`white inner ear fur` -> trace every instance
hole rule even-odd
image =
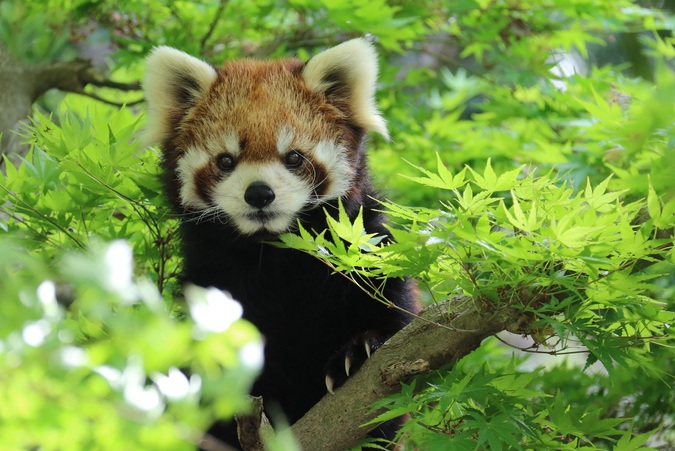
[[[217,78],[216,70],[205,62],[176,49],[165,46],[159,46],[154,49],[146,61],[146,73],[143,86],[148,106],[148,117],[147,124],[143,139],[148,145],[156,144],[164,140],[170,132],[169,127],[169,115],[176,110],[187,109],[190,105],[180,104],[181,100],[176,97],[176,90],[180,87],[189,88],[186,84],[186,79],[194,81],[198,91],[190,93],[196,98],[204,95]]]
[[[325,81],[326,76],[338,70],[345,78],[345,82],[350,93],[350,101],[352,106],[355,122],[367,130],[376,132],[388,139],[388,133],[385,121],[380,115],[374,100],[375,88],[378,72],[377,55],[372,45],[366,39],[358,38],[343,43],[318,54],[308,61],[303,71],[303,76],[308,87],[315,92],[322,92],[330,87],[331,83]]]

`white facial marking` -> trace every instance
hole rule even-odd
[[[239,139],[236,132],[230,130],[217,138],[213,137],[206,142],[205,148],[189,147],[179,160],[178,159],[176,172],[181,183],[180,194],[181,205],[189,209],[202,210],[211,207],[199,196],[194,178],[194,174],[202,168],[212,163],[212,159],[221,153],[226,152],[236,157],[240,154]]]
[[[226,151],[235,157],[238,156],[241,151],[239,144],[239,137],[236,132],[231,130],[225,133],[223,137],[223,141]]]
[[[200,169],[209,164],[210,159],[208,153],[196,148],[189,148],[178,161],[176,171],[181,184],[180,193],[180,197],[181,205],[187,208],[196,209],[203,209],[208,208],[208,204],[199,196],[195,185],[194,174]]]
[[[312,153],[315,160],[322,163],[326,170],[330,182],[328,191],[324,195],[324,199],[334,199],[346,194],[351,185],[354,174],[353,170],[347,159],[346,148],[330,140],[321,140],[313,149]],[[322,182],[317,179],[316,184]]]
[[[309,139],[295,133],[291,127],[286,125],[281,127],[277,136],[277,141],[276,143],[279,154],[283,156],[290,150],[296,149],[303,152],[312,148],[313,144]]]
[[[291,147],[292,141],[293,143],[294,134],[293,130],[287,126],[283,126],[280,130],[277,136],[277,140],[276,145],[277,145],[277,149],[280,155],[284,155]]]
[[[246,235],[265,230],[272,233],[280,233],[288,231],[293,225],[298,213],[304,206],[311,193],[311,186],[287,170],[281,162],[265,163],[249,163],[242,160],[231,175],[219,183],[214,190],[213,200],[231,219],[239,230]],[[263,209],[258,209],[247,204],[244,198],[245,193],[250,184],[259,180],[270,186],[275,195],[275,200]],[[254,216],[260,213],[264,216]]]
[[[239,156],[241,150],[239,147],[239,139],[238,135],[235,131],[229,130],[218,136],[209,138],[206,143],[206,150],[213,156],[226,152],[235,157]]]

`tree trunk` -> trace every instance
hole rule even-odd
[[[17,61],[0,46],[0,156],[7,156],[10,162],[15,164],[19,161],[19,157],[25,155],[28,149],[28,145],[22,144],[23,138],[17,134],[22,125],[26,123],[31,112],[35,91],[34,87],[35,83],[33,72]],[[0,162],[0,168],[4,168],[4,157]]]
[[[85,91],[85,87],[90,84],[98,86],[104,86],[125,91],[139,90],[141,84],[137,82],[127,83],[118,83],[107,80],[94,71],[91,61],[80,59],[63,62],[48,62],[32,66],[24,64],[12,57],[5,49],[0,46],[0,133],[2,137],[0,141],[0,154],[7,157],[11,162],[16,163],[28,150],[28,146],[20,135],[22,126],[28,122],[32,109],[33,103],[48,90],[56,88],[62,91],[86,95],[100,101],[112,103]],[[0,169],[4,167],[4,160],[0,160]]]

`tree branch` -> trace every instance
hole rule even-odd
[[[427,307],[407,326],[396,334],[374,353],[371,358],[332,395],[326,395],[303,417],[290,428],[303,449],[341,450],[349,447],[367,435],[369,429],[361,426],[376,418],[381,412],[368,410],[368,406],[385,397],[400,391],[400,384],[409,381],[413,376],[436,370],[443,366],[452,365],[479,347],[483,340],[504,330],[518,334],[530,334],[535,317],[523,310],[523,305],[546,305],[556,296],[555,290],[544,293],[521,289],[515,299],[509,295],[511,301],[498,305],[484,299],[459,296]],[[672,248],[673,229],[655,231],[655,237],[669,241],[660,248],[664,250]],[[645,206],[633,223],[642,224],[650,218]],[[658,260],[658,254],[652,259],[636,262],[642,269]]]
[[[140,82],[136,81],[128,83],[117,82],[106,79],[94,70],[91,61],[79,59],[65,62],[52,62],[29,68],[35,81],[34,85],[33,98],[35,99],[48,90],[55,88],[67,92],[82,94],[107,103],[112,103],[99,97],[85,92],[84,88],[88,85],[111,88],[123,91],[136,91],[142,89]]]
[[[116,102],[105,99],[95,94],[84,91],[77,93],[79,94],[109,105],[116,106],[120,107],[127,106],[127,107],[136,105],[144,102],[146,98],[142,98],[129,102]]]
[[[88,83],[94,85],[98,87],[105,87],[119,90],[124,91],[138,91],[142,90],[141,82],[137,81],[127,83],[117,82],[107,79],[96,78],[92,80],[88,80]]]
[[[304,449],[343,450],[365,437],[369,430],[361,425],[375,418],[382,412],[368,412],[367,407],[376,401],[399,391],[401,382],[409,381],[415,375],[435,370],[448,364],[453,364],[477,348],[484,339],[503,330],[522,332],[521,313],[514,307],[489,311],[467,296],[458,296],[448,301],[428,307],[421,312],[421,318],[414,320],[377,350],[356,374],[332,395],[328,394],[303,417],[292,426],[292,432]]]
[[[26,123],[31,111],[32,103],[41,95],[50,89],[57,89],[86,96],[111,105],[120,106],[124,104],[104,99],[96,94],[84,90],[87,85],[116,89],[120,91],[136,91],[141,89],[140,82],[121,83],[106,79],[95,71],[90,61],[81,59],[63,62],[52,62],[31,66],[16,60],[0,46],[0,133],[2,137],[0,144],[0,155],[7,155],[13,163],[19,163],[19,157],[25,154],[29,148],[13,132],[17,131]],[[125,103],[128,106],[140,103],[143,99]],[[0,158],[0,168],[3,168],[4,160]]]
[[[228,0],[220,0],[220,2],[217,10],[206,34],[202,37],[200,44],[200,48],[202,54],[206,46],[207,42],[211,37],[217,25],[228,2]]]

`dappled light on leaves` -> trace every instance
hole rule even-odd
[[[185,295],[190,307],[190,313],[196,324],[203,332],[222,332],[228,329],[233,322],[241,318],[243,310],[240,304],[232,299],[228,294],[215,288],[202,288],[194,285],[190,285],[185,287]]]
[[[133,261],[133,253],[132,249],[128,243],[123,241],[118,240],[109,244],[104,253],[104,262],[105,266],[104,273],[107,277],[104,280],[105,287],[111,291],[117,291],[124,298],[130,300],[134,300],[134,295],[132,287]]]
[[[185,374],[175,367],[171,367],[168,371],[167,375],[156,372],[150,376],[163,396],[172,401],[176,401],[183,400],[188,398],[197,399],[201,389],[202,382],[200,375],[192,375],[188,378]]]
[[[26,324],[23,329],[22,333],[22,337],[25,343],[33,347],[37,347],[43,344],[47,336],[51,332],[51,328],[48,322],[44,320],[38,320],[38,321]]]

